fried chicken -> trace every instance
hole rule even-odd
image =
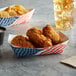
[[[32,41],[37,48],[41,48],[45,47],[52,46],[52,44],[51,40],[47,38],[43,35],[41,30],[37,28],[32,28],[28,30],[26,34],[29,38],[30,41],[31,39],[31,43]]]
[[[43,34],[48,38],[52,40],[53,44],[57,44],[61,42],[61,39],[58,33],[56,32],[52,26],[48,25],[46,25],[43,29]]]
[[[12,44],[16,46],[27,48],[34,48],[33,44],[25,37],[21,35],[19,35],[15,37],[11,42],[11,44]]]

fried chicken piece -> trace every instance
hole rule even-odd
[[[34,48],[33,44],[25,37],[21,35],[19,35],[15,37],[11,42],[11,44],[12,44],[16,46],[27,48]]]
[[[27,33],[26,33],[29,38],[29,40],[31,40],[37,48],[41,48],[45,47],[52,46],[51,40],[47,38],[43,35],[41,30],[37,28],[32,28],[28,30]]]
[[[56,32],[52,26],[48,25],[46,25],[43,29],[43,34],[48,38],[52,40],[53,44],[57,44],[61,42],[61,40],[60,35]]]

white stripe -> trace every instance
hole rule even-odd
[[[25,49],[22,49],[21,54],[20,52],[20,56],[22,56],[24,51],[23,50]]]
[[[60,48],[59,49],[57,48],[57,49],[55,49],[55,53],[58,53],[60,49],[61,50],[63,48],[63,46],[60,46]],[[58,49],[58,50],[57,49]],[[57,51],[56,51],[57,50]]]
[[[53,49],[57,48],[57,47],[61,45],[56,45],[53,47],[48,51],[44,53],[43,54],[51,52],[51,53],[55,51]],[[47,48],[47,50],[48,50],[48,49]],[[53,50],[53,51],[52,52],[52,50]]]
[[[0,24],[4,21],[4,17],[2,20],[1,18]]]
[[[47,50],[45,49],[43,50],[42,50],[35,54],[36,55],[38,55],[43,52]],[[49,46],[48,48],[50,48]]]
[[[19,49],[17,52],[18,56],[19,56],[22,49]]]
[[[37,55],[42,54],[40,53],[44,52],[43,54],[47,53],[52,51],[53,53],[52,48],[53,49],[59,46],[59,45],[54,46],[56,47],[49,47],[46,49],[41,51],[36,54]],[[51,51],[43,52],[47,50],[48,50],[49,48],[50,50]],[[51,48],[51,49],[50,49],[50,48]]]
[[[62,51],[64,48],[66,47],[62,47]],[[61,53],[61,51],[57,52],[60,53]]]

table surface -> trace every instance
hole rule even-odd
[[[1,54],[2,56],[0,58],[0,76],[76,76],[76,69],[60,63],[60,61],[71,56],[72,56],[76,55],[76,33],[74,32],[76,32],[75,28],[76,29],[75,22],[74,24],[74,28],[70,30],[66,31],[61,31],[63,32],[69,37],[69,41],[67,47],[62,54],[53,55],[37,56],[31,57],[17,58],[14,54],[11,48],[8,43],[8,35],[11,33],[15,33],[13,34],[19,33],[24,34],[27,30],[28,29],[33,26],[37,26],[41,28],[42,27],[46,25],[47,24],[55,25],[54,24],[54,16],[53,5],[53,1],[51,0],[0,0],[0,8],[11,5],[15,4],[19,4],[23,5],[27,7],[35,8],[36,9],[34,14],[30,22],[29,23],[17,25],[9,28],[7,28],[7,30],[5,34],[4,41],[2,48]]]

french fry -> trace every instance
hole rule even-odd
[[[0,17],[10,17],[9,13],[5,11],[0,11]]]

